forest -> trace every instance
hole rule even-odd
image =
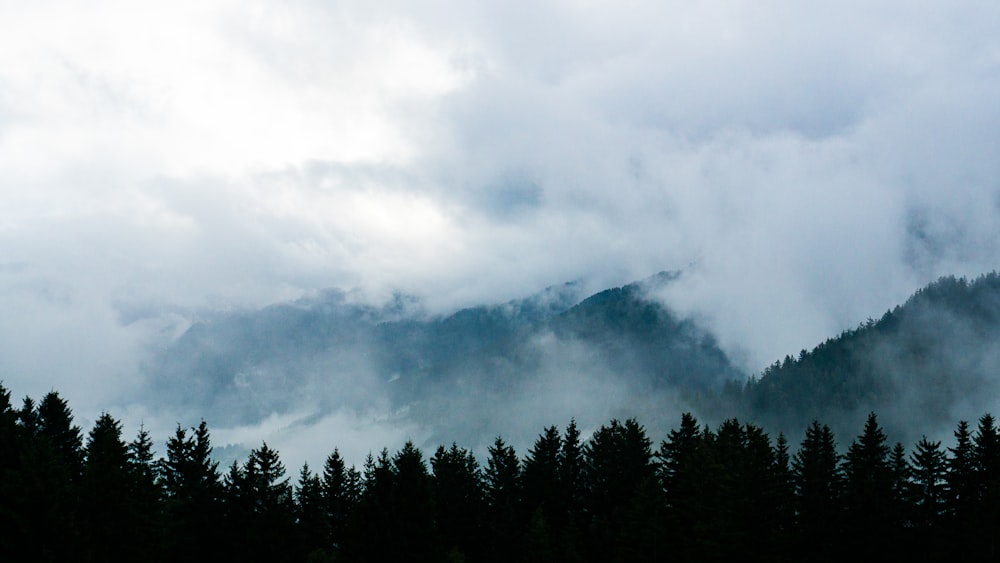
[[[906,560],[911,561],[995,560],[1000,522],[1000,436],[995,418],[986,413],[973,425],[958,421],[950,447],[924,438],[910,448],[890,443],[874,412],[844,448],[829,427],[814,421],[794,449],[782,433],[773,439],[761,427],[729,419],[712,429],[687,413],[657,445],[637,420],[613,420],[584,437],[573,420],[562,429],[545,427],[523,457],[498,436],[483,463],[459,445],[441,446],[428,458],[414,444],[368,456],[361,469],[348,465],[335,447],[320,468],[304,467],[290,476],[276,451],[264,443],[225,469],[213,460],[210,432],[204,420],[189,429],[179,425],[159,457],[146,429],[127,443],[119,420],[104,412],[85,437],[66,401],[55,391],[15,407],[9,390],[0,385],[0,550],[8,561],[161,561],[454,562],[549,561],[553,562]]]

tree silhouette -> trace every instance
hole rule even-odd
[[[848,448],[843,464],[844,486],[844,500],[847,510],[846,517],[847,535],[852,541],[851,551],[867,558],[885,557],[886,539],[892,536],[889,528],[893,521],[894,498],[893,489],[894,482],[889,457],[890,452],[884,431],[879,425],[875,413],[869,413],[863,432]]]
[[[522,493],[520,461],[513,447],[507,444],[498,436],[494,443],[488,450],[489,456],[484,474],[485,494],[487,508],[486,527],[489,537],[488,541],[490,548],[486,556],[487,561],[507,561],[516,560],[520,550],[521,527],[519,516]]]
[[[178,425],[174,434],[167,442],[166,456],[160,466],[164,489],[167,495],[166,512],[169,524],[166,537],[168,560],[207,561],[220,556],[222,551],[219,539],[214,533],[222,516],[222,489],[217,462],[211,458],[212,448],[207,424],[203,419],[197,427],[192,429],[191,437]]]
[[[792,462],[793,478],[797,499],[797,524],[800,536],[797,552],[800,558],[821,561],[834,559],[837,542],[840,537],[841,510],[840,497],[842,478],[838,465],[839,457],[836,452],[836,443],[830,428],[815,421],[808,427],[803,441]]]
[[[444,547],[464,556],[477,560],[482,557],[482,548],[485,538],[483,533],[484,505],[482,476],[478,463],[471,452],[453,443],[450,449],[439,447],[431,459],[431,466],[433,474],[434,505],[437,525],[444,542]]]

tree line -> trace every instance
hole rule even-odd
[[[1000,504],[1000,438],[995,420],[987,413],[974,426],[959,421],[952,447],[923,438],[908,452],[901,443],[890,446],[874,412],[848,446],[841,451],[830,428],[814,421],[793,453],[784,434],[772,439],[761,427],[731,419],[712,429],[687,413],[657,446],[636,420],[612,420],[585,438],[572,420],[562,431],[553,426],[544,429],[523,458],[500,437],[489,448],[485,465],[461,446],[440,447],[428,458],[410,441],[397,451],[369,455],[361,469],[348,465],[336,448],[316,470],[305,464],[295,477],[288,475],[278,453],[265,443],[223,470],[213,458],[209,429],[204,421],[192,428],[177,427],[159,458],[147,430],[126,443],[120,422],[105,412],[85,437],[66,402],[53,390],[38,403],[27,397],[19,408],[12,405],[10,392],[0,384],[0,550],[8,561],[168,561],[451,562],[832,561],[842,559],[931,561],[996,560]]]

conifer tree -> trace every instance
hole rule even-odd
[[[910,510],[911,521],[915,531],[913,549],[915,553],[923,554],[928,561],[947,561],[948,550],[943,538],[945,531],[944,521],[947,505],[947,460],[945,452],[941,447],[941,442],[932,442],[924,436],[916,445],[914,451],[910,454],[912,478],[909,489],[908,506]]]
[[[668,533],[668,541],[681,559],[689,559],[695,556],[698,533],[696,529],[703,484],[702,460],[704,454],[703,437],[697,421],[691,413],[682,413],[680,427],[669,432],[667,440],[661,443],[657,456],[659,460],[659,473],[665,492]]]
[[[410,562],[414,563],[432,560],[436,557],[436,536],[431,479],[422,453],[411,441],[407,441],[404,445],[392,458],[391,468],[393,480],[393,493],[389,516],[390,526],[388,530],[390,534],[385,540],[391,548],[390,559],[401,563]]]
[[[23,400],[17,416],[22,435],[26,441],[32,441],[37,437],[39,425],[39,421],[37,405],[32,398],[26,396]]]
[[[924,530],[933,528],[938,524],[945,510],[947,498],[946,493],[947,460],[944,452],[941,448],[941,442],[930,442],[925,435],[916,445],[915,451],[911,453],[913,482],[911,501],[916,509],[914,523]]]
[[[834,559],[834,550],[840,537],[840,495],[842,479],[838,464],[839,459],[833,434],[829,427],[814,421],[806,431],[805,437],[792,462],[793,473],[797,502],[797,522],[800,535],[797,558],[818,561]]]
[[[973,468],[977,491],[977,502],[979,517],[977,521],[978,536],[981,546],[979,550],[982,556],[995,560],[998,553],[998,533],[997,528],[1000,524],[1000,437],[993,417],[987,413],[979,419],[972,446]]]
[[[322,555],[327,554],[327,540],[329,536],[329,521],[326,515],[324,498],[321,477],[310,470],[308,463],[304,463],[299,475],[299,479],[295,491],[295,508],[296,522],[298,530],[297,541],[300,553]]]
[[[584,521],[584,457],[579,430],[574,419],[565,428],[559,458],[559,475],[561,502],[563,507],[564,521],[560,523],[561,531],[556,541],[563,561],[574,562],[582,560],[582,537]]]
[[[11,402],[11,394],[0,380],[0,480],[5,472],[15,469],[19,463],[20,430],[18,426],[18,413]]]
[[[335,551],[339,549],[344,542],[349,518],[358,500],[360,493],[359,477],[355,469],[347,467],[338,449],[334,450],[325,460],[322,478],[322,488],[327,524],[328,536],[326,540],[325,547]]]
[[[498,436],[494,443],[488,450],[489,456],[484,474],[485,493],[487,508],[486,529],[489,540],[489,549],[485,560],[500,562],[515,560],[520,550],[519,542],[522,529],[518,515],[520,510],[522,490],[520,462],[514,448],[507,444]]]
[[[863,432],[849,447],[843,464],[844,484],[844,500],[847,512],[848,537],[853,541],[855,553],[863,553],[867,550],[873,550],[863,557],[868,558],[881,556],[891,531],[889,527],[893,519],[894,498],[893,489],[894,482],[889,457],[890,452],[884,431],[879,425],[875,413],[870,413],[866,421]]]
[[[23,451],[21,479],[16,485],[20,500],[15,502],[21,507],[24,526],[21,541],[39,551],[33,553],[32,559],[47,561],[73,560],[82,551],[80,523],[78,519],[80,498],[80,480],[83,463],[82,437],[80,428],[74,425],[72,413],[66,401],[53,390],[34,408],[34,402],[26,397],[21,415],[24,430],[28,441]]]
[[[791,465],[791,461],[787,439],[783,433],[779,433],[775,443],[772,482],[774,493],[774,503],[773,514],[775,519],[772,528],[772,536],[776,545],[772,553],[774,561],[787,560],[795,527],[795,506],[794,481]]]
[[[82,436],[81,429],[73,424],[73,416],[67,402],[53,391],[48,393],[38,405],[37,414],[39,436],[47,441],[60,462],[64,465],[72,482],[76,482],[80,478],[83,462]]]
[[[250,524],[246,539],[254,548],[253,554],[265,561],[288,561],[295,553],[291,543],[294,538],[294,510],[292,488],[284,466],[277,451],[271,448],[264,442],[261,447],[251,451],[244,467],[244,493],[251,507]]]
[[[622,423],[615,419],[598,429],[587,442],[584,449],[587,496],[586,506],[591,518],[587,549],[593,558],[611,558],[618,542],[625,522],[625,516],[631,509],[640,485],[655,477],[655,467],[652,460],[651,443],[642,426],[632,418]]]
[[[977,500],[977,482],[971,434],[967,421],[960,421],[954,434],[955,438],[955,446],[948,449],[951,454],[947,460],[948,472],[946,477],[948,488],[948,510],[958,528],[965,528],[974,516],[974,511]]]
[[[743,453],[735,489],[737,498],[743,499],[738,508],[736,526],[743,531],[742,543],[750,559],[774,561],[780,535],[776,534],[783,526],[781,509],[786,500],[787,484],[779,479],[776,456],[769,437],[760,426],[745,424],[743,428]],[[736,557],[740,556],[734,543],[732,554]]]
[[[22,436],[18,421],[19,416],[11,401],[11,392],[0,381],[0,552],[21,556],[16,550],[20,543],[18,528],[21,524],[21,517],[15,504],[15,483],[20,480],[19,469],[20,471]]]
[[[138,555],[129,552],[132,545],[130,532],[135,516],[131,502],[131,475],[129,471],[127,446],[122,439],[122,431],[120,423],[107,413],[103,413],[97,420],[88,437],[81,487],[82,507],[81,522],[85,530],[87,550],[90,561],[123,561]]]
[[[129,494],[132,506],[132,527],[134,531],[131,538],[132,546],[129,552],[134,554],[131,559],[151,562],[160,560],[163,547],[163,506],[164,494],[158,478],[158,473],[152,439],[149,432],[141,425],[137,437],[127,445],[127,464],[129,475]]]
[[[482,475],[477,461],[471,452],[453,443],[450,450],[440,446],[431,459],[433,477],[434,505],[438,529],[443,539],[445,548],[472,559],[480,559],[484,540],[483,531],[484,505]]]
[[[556,426],[550,426],[539,436],[525,458],[523,466],[523,507],[526,518],[530,519],[536,510],[542,510],[547,530],[553,533],[558,533],[557,527],[564,521],[559,459],[563,441]]]
[[[394,475],[388,450],[383,448],[376,460],[369,452],[363,467],[361,494],[356,508],[350,521],[344,544],[340,549],[349,556],[347,560],[376,561],[390,561],[393,554],[386,540],[393,532],[394,521],[392,515],[395,488]]]
[[[222,486],[218,469],[218,463],[211,458],[212,448],[207,424],[203,419],[197,427],[192,429],[191,437],[178,425],[174,434],[167,442],[167,455],[160,465],[164,488],[167,494],[166,515],[168,519],[167,558],[171,560],[204,561],[221,556],[221,546],[214,532],[222,514]]]

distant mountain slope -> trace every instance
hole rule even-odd
[[[726,411],[759,421],[770,428],[796,432],[816,418],[841,431],[842,441],[847,441],[869,411],[876,411],[892,437],[910,442],[920,437],[911,435],[910,427],[918,427],[923,431],[935,424],[950,429],[955,420],[975,417],[1000,405],[1000,275],[992,273],[971,281],[946,276],[914,294],[905,304],[817,346],[812,350],[774,364],[740,390],[731,389],[725,400],[706,406],[719,415]]]
[[[248,423],[275,412],[285,412],[308,405],[324,410],[372,404],[384,408],[449,427],[444,435],[455,436],[454,426],[495,430],[498,410],[547,397],[537,408],[552,412],[546,423],[564,423],[572,416],[585,416],[587,410],[628,416],[631,403],[646,402],[650,411],[684,389],[716,389],[726,380],[741,377],[709,334],[647,297],[647,292],[672,281],[676,274],[663,273],[641,282],[583,297],[579,284],[565,284],[509,303],[469,308],[442,317],[429,317],[404,298],[381,308],[350,304],[341,293],[331,292],[318,298],[252,311],[217,315],[190,328],[150,366],[150,379],[161,401],[185,405],[193,412],[210,412],[224,424]]]
[[[955,420],[974,417],[1000,407],[1000,275],[993,273],[971,281],[945,277],[917,292],[905,304],[796,356],[788,356],[749,380],[729,360],[711,335],[690,320],[681,318],[649,296],[677,275],[664,272],[645,281],[584,296],[578,283],[554,287],[524,299],[464,309],[445,316],[427,316],[414,300],[400,296],[382,307],[357,305],[335,290],[315,298],[253,311],[218,314],[193,326],[150,365],[148,380],[161,404],[184,407],[192,418],[210,413],[216,425],[252,424],[272,414],[304,412],[317,416],[347,408],[414,422],[437,439],[475,444],[498,433],[535,432],[540,425],[638,416],[652,429],[671,428],[682,410],[693,410],[704,422],[715,423],[733,416],[762,424],[771,432],[785,431],[792,441],[814,419],[831,425],[845,445],[870,411],[877,411],[892,440],[916,441],[909,429],[939,427],[937,438],[948,438]]]

